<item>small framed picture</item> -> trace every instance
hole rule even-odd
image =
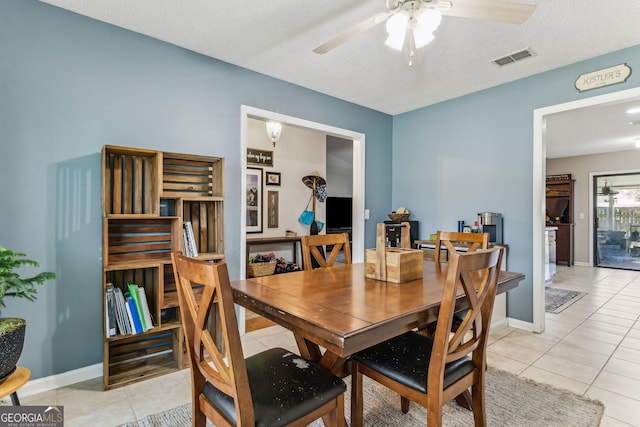
[[[246,172],[246,233],[262,233],[263,229],[262,224],[262,169],[247,167]]]
[[[265,171],[266,179],[265,177],[266,183],[266,185],[270,185],[279,186],[281,185],[281,173],[277,172],[273,172]]]
[[[267,191],[268,205],[268,215],[267,213],[268,221],[268,228],[278,228],[279,216],[278,191]]]

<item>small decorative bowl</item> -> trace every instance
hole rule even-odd
[[[393,213],[389,213],[388,215],[391,220],[395,222],[404,222],[408,220],[410,215],[411,214],[403,214]]]

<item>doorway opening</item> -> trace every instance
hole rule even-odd
[[[535,332],[544,332],[545,318],[545,247],[544,243],[545,211],[545,205],[544,201],[545,193],[546,159],[546,144],[547,118],[557,113],[613,103],[619,103],[636,99],[640,99],[640,87],[606,94],[555,105],[534,110],[533,143],[533,214],[532,241],[533,245],[532,263],[533,269],[532,273],[533,287],[532,291],[533,303],[533,320],[529,327]],[[593,242],[593,226],[588,226],[588,232],[589,236],[587,242]],[[586,207],[589,211],[589,224],[593,224],[593,212],[588,208],[592,205],[590,201]],[[589,245],[589,262],[593,260],[593,245]],[[529,326],[522,322],[523,329]],[[589,191],[589,199],[594,192]]]
[[[626,172],[593,175],[593,184],[592,209],[594,220],[593,229],[594,266],[640,271],[640,172]]]
[[[364,262],[365,226],[364,218],[365,172],[365,135],[359,132],[335,127],[249,106],[241,105],[241,111],[240,174],[240,180],[242,192],[240,200],[241,212],[247,209],[245,193],[247,186],[246,176],[248,139],[248,119],[256,119],[264,121],[274,120],[286,126],[320,132],[327,137],[334,137],[341,140],[343,144],[348,143],[351,148],[351,160],[352,164],[350,181],[352,198],[352,223],[351,244],[352,262]],[[246,254],[247,242],[246,225],[246,215],[241,215],[240,240],[240,253]],[[241,334],[245,334],[245,309],[237,305],[236,310]],[[240,262],[240,278],[246,278],[246,262]],[[312,170],[313,162],[310,161],[308,170]]]

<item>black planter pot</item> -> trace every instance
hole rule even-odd
[[[0,385],[15,371],[17,362],[20,357],[23,347],[25,335],[26,323],[25,319],[13,318],[2,318],[0,321]],[[8,327],[2,327],[8,325]]]

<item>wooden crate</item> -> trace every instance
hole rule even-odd
[[[209,157],[172,153],[163,153],[162,192],[162,197],[180,197],[185,198],[190,197],[223,196],[223,191],[224,180],[223,173],[223,159],[215,157]]]
[[[218,200],[185,199],[183,202],[182,213],[183,221],[190,221],[193,229],[196,247],[199,253],[220,254],[224,254],[224,241],[223,202]]]
[[[118,268],[135,267],[137,263],[164,262],[170,260],[170,252],[180,250],[181,236],[180,218],[174,217],[157,217],[153,218],[147,217],[138,218],[130,217],[113,217],[104,219],[103,236],[103,263],[105,268],[110,269]]]
[[[126,385],[138,381],[142,378],[148,378],[176,371],[182,367],[177,364],[182,360],[182,355],[175,353],[174,333],[170,330],[162,330],[157,332],[132,335],[124,339],[109,342],[107,351],[108,357],[105,367],[104,384],[106,390]]]
[[[145,294],[154,323],[154,326],[159,326],[159,317],[156,311],[158,294],[158,267],[150,267],[146,268],[141,268],[117,270],[105,271],[105,283],[111,283],[122,290],[123,294],[128,292],[127,284],[136,284],[144,289]]]
[[[159,201],[160,153],[156,151],[112,146],[104,146],[103,151],[102,197],[103,207],[103,215],[133,214],[159,215]]]
[[[174,273],[172,264],[164,264],[162,272],[163,272],[162,289],[160,293],[159,309],[165,309],[179,306],[179,303]],[[203,285],[194,285],[193,287],[196,298],[196,301],[200,302],[200,297],[203,291],[204,287]]]
[[[386,281],[396,283],[401,283],[422,278],[423,274],[423,255],[421,250],[414,249],[394,248],[386,248],[385,257]],[[365,253],[366,278],[379,279],[376,274],[376,267],[378,263],[377,249],[367,249]]]

